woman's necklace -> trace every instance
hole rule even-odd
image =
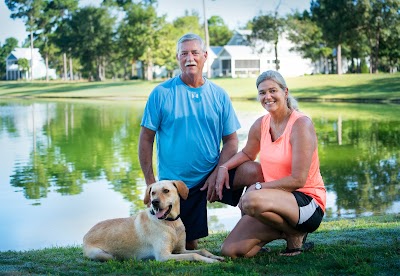
[[[277,124],[271,118],[270,123],[270,131],[271,137],[273,142],[277,140],[283,133],[286,127],[288,121],[292,112],[292,110],[289,110],[289,111],[282,122]]]

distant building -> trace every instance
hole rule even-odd
[[[24,58],[28,60],[29,64],[31,64],[31,48],[16,48],[6,57],[6,80],[30,79],[31,70],[22,71],[18,64],[18,59]],[[43,59],[40,53],[38,48],[34,48],[33,51],[33,79],[42,79],[46,77],[46,67]],[[57,78],[55,69],[48,69],[49,79],[55,79]]]
[[[258,76],[261,72],[272,69],[276,70],[275,61],[274,43],[268,43],[261,41],[257,41],[255,45],[251,45],[249,37],[251,34],[251,30],[236,30],[233,36],[226,45],[220,50],[211,67],[213,77],[253,77]],[[279,37],[278,46],[278,58],[280,67],[279,72],[286,77],[289,76],[299,76],[313,73],[314,67],[310,59],[303,59],[300,54],[289,50],[294,46],[286,37],[284,33]]]
[[[256,77],[261,73],[267,70],[276,70],[276,64],[274,46],[273,42],[266,42],[261,40],[253,41],[250,40],[252,30],[235,30],[232,37],[225,46],[212,46],[208,48],[208,60],[203,69],[203,75],[207,76],[207,70],[210,68],[212,78],[217,77],[229,77],[233,78],[244,77]],[[295,46],[287,37],[287,33],[282,33],[279,37],[277,48],[278,52],[279,72],[285,77],[292,77],[310,74],[328,74],[332,65],[331,61],[322,58],[315,62],[307,58],[303,58],[299,52],[289,50]],[[348,72],[347,59],[342,57],[342,69],[343,73]],[[177,75],[181,73],[180,69],[175,69],[172,75]],[[157,73],[156,77],[164,76],[164,74]],[[333,55],[337,55],[334,50]]]
[[[213,68],[212,66],[215,60],[216,58],[217,60],[218,55],[223,48],[222,46],[212,46],[207,49],[208,57],[207,55],[207,60],[205,65],[203,68],[203,75],[207,77],[207,73],[209,69],[211,73],[211,77],[213,77]]]

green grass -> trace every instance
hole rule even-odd
[[[400,102],[400,73],[395,74],[363,74],[329,75],[319,75],[296,77],[286,79],[289,88],[292,94],[300,100],[349,101],[390,102]],[[74,98],[130,99],[145,99],[151,91],[161,81],[154,81],[150,82],[138,80],[130,81],[113,81],[109,80],[104,82],[70,82],[54,81],[47,83],[43,81],[27,82],[22,81],[18,82],[0,82],[0,97],[6,98],[11,97]],[[251,99],[255,99],[257,94],[254,78],[219,78],[211,80],[226,89],[232,98]]]
[[[354,219],[325,220],[317,231],[309,235],[309,241],[314,241],[316,246],[312,251],[293,257],[283,257],[278,255],[285,245],[282,241],[275,241],[270,244],[272,252],[268,253],[260,253],[252,258],[227,259],[224,263],[208,264],[197,262],[185,262],[168,261],[163,263],[155,261],[136,261],[132,260],[124,261],[95,262],[84,258],[80,247],[52,248],[20,252],[11,251],[5,252],[0,252],[0,275],[112,275],[398,275],[400,268],[400,214],[392,215],[366,217]],[[218,255],[220,246],[227,234],[226,231],[212,234],[201,241],[200,247],[205,248]]]

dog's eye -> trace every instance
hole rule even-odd
[[[164,189],[163,192],[164,193],[169,193],[169,190],[168,189]]]
[[[152,190],[151,195],[155,195],[156,194],[154,190],[153,192]]]

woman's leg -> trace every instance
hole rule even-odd
[[[305,233],[296,230],[295,227],[299,219],[299,207],[293,194],[282,190],[274,189],[263,189],[246,193],[242,198],[242,213],[250,216],[278,232],[283,233],[282,236],[287,242],[287,248],[290,249],[298,248],[302,247],[303,239]]]
[[[281,232],[265,224],[254,218],[247,215],[244,215],[237,224],[225,240],[222,245],[221,250],[222,255],[227,256],[234,258],[239,257],[251,257],[257,254],[262,247],[267,243],[273,240],[279,239],[283,238]]]

